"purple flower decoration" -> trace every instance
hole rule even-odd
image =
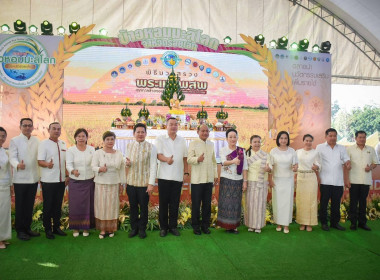
[[[190,120],[190,115],[187,114],[186,117],[186,121],[189,122]]]
[[[167,119],[171,118],[171,114],[167,114],[166,116],[166,120],[169,120]]]

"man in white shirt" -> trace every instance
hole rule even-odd
[[[209,229],[210,224],[211,210],[212,188],[218,182],[217,165],[215,155],[214,143],[208,140],[209,134],[209,130],[207,124],[203,124],[198,127],[197,132],[200,138],[193,141],[189,144],[187,163],[191,165],[191,189],[192,211],[192,215],[191,213],[193,231],[195,235],[201,235],[201,230],[206,234],[212,233]],[[200,210],[202,204],[202,222],[200,222]]]
[[[337,130],[330,128],[326,130],[325,135],[326,142],[318,145],[316,149],[320,156],[321,162],[320,181],[321,179],[320,192],[321,195],[320,200],[320,219],[323,231],[330,231],[327,222],[327,208],[329,200],[331,199],[331,204],[330,227],[343,231],[346,229],[339,224],[340,218],[340,204],[344,186],[343,173],[343,165],[345,165],[347,169],[351,168],[349,157],[344,146],[337,144]]]
[[[376,168],[378,161],[375,151],[372,147],[366,145],[366,131],[356,131],[355,136],[356,144],[347,147],[347,152],[350,158],[351,164],[351,170],[349,170],[349,178],[345,185],[349,188],[350,196],[350,219],[351,223],[350,230],[356,230],[358,226],[363,229],[368,231],[372,230],[367,226],[366,211],[366,202],[370,187],[372,184],[372,170]]]
[[[32,237],[39,236],[40,234],[31,230],[30,226],[32,221],[33,209],[39,178],[40,180],[37,157],[39,142],[38,138],[31,135],[33,130],[33,121],[29,118],[24,118],[20,120],[20,135],[11,139],[9,149],[10,161],[13,171],[13,178],[15,197],[15,227],[18,239],[26,241]]]
[[[50,137],[40,143],[38,151],[38,163],[40,167],[41,175],[41,180],[43,196],[43,224],[45,229],[46,237],[49,239],[53,239],[56,237],[52,233],[63,236],[68,235],[60,229],[60,223],[62,202],[64,194],[65,188],[68,182],[68,177],[66,173],[65,163],[67,150],[65,141],[59,140],[61,133],[61,126],[58,122],[50,123],[48,130]],[[51,219],[53,219],[53,225],[51,220]]]
[[[187,150],[185,138],[177,135],[178,127],[178,121],[174,118],[169,118],[167,121],[167,130],[168,134],[157,137],[156,141],[157,157],[159,161],[158,174],[159,204],[160,237],[166,237],[168,229],[174,236],[179,236],[180,234],[177,228],[177,224],[179,204],[184,175],[188,177]],[[168,209],[169,211],[169,223],[168,220]]]
[[[135,140],[127,144],[126,155],[127,181],[127,187],[126,189],[130,205],[130,221],[132,230],[129,234],[130,239],[138,234],[141,239],[146,238],[146,229],[148,221],[148,211],[149,195],[153,192],[153,188],[155,183],[157,167],[157,152],[155,146],[145,140],[147,133],[145,124],[139,123],[133,128]]]

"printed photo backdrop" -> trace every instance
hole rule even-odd
[[[135,103],[144,99],[151,114],[160,114],[165,116],[169,110],[168,106],[162,104],[161,96],[167,79],[172,70],[166,59],[172,55],[176,56],[177,63],[174,69],[175,74],[181,79],[181,87],[186,99],[180,103],[184,112],[195,118],[202,101],[211,122],[216,122],[216,112],[221,104],[225,104],[224,110],[229,113],[228,121],[235,124],[239,130],[241,143],[248,144],[247,140],[252,133],[261,134],[264,138],[267,133],[268,111],[267,79],[257,62],[244,56],[231,54],[183,51],[171,51],[150,49],[93,47],[76,53],[70,60],[70,64],[65,68],[64,97],[65,102],[63,109],[64,127],[70,136],[80,124],[94,132],[90,142],[96,146],[101,145],[100,134],[110,128],[113,119],[120,117],[120,112],[124,105],[107,105],[111,102]],[[142,105],[129,105],[134,121],[138,118],[137,114]],[[72,144],[73,139],[69,138]]]

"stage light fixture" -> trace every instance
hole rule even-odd
[[[26,26],[25,22],[24,22],[19,19],[14,22],[14,28],[15,34],[27,34],[26,27]]]
[[[277,42],[277,49],[282,49],[286,50],[288,45],[288,38],[286,36],[282,36],[284,37],[279,38]]]
[[[318,52],[323,53],[329,53],[331,48],[331,43],[328,41],[324,41],[326,42],[322,42],[321,44],[320,51]]]
[[[76,33],[77,33],[80,28],[80,24],[79,24],[76,22],[72,22],[69,26],[69,30],[71,34]]]
[[[63,26],[59,26],[57,29],[57,33],[59,33],[56,35],[63,36],[65,34],[65,30],[66,30]]]
[[[297,51],[299,47],[299,45],[295,42],[293,42],[290,46],[290,50],[295,51]]]
[[[38,34],[37,30],[38,32],[38,28],[34,25],[30,25],[32,26],[29,26],[29,34],[33,35],[37,35]]]
[[[107,36],[108,32],[105,28],[103,28],[99,30],[99,34],[103,36]]]
[[[309,46],[309,40],[307,39],[302,39],[304,40],[300,40],[298,45],[298,49],[299,51],[303,51],[306,52]]]
[[[49,21],[45,20],[41,23],[41,29],[42,35],[53,35],[53,26]]]
[[[256,43],[261,45],[262,47],[265,41],[265,37],[261,34],[258,35],[256,35],[255,38],[254,37]]]
[[[316,45],[313,45],[312,50],[312,52],[317,53],[319,52],[320,48],[318,44],[314,44]]]
[[[1,27],[1,32],[4,33],[8,32],[10,29],[10,28],[7,24],[3,24]]]
[[[269,43],[269,47],[272,49],[276,48],[277,47],[277,43],[276,40],[271,40]]]
[[[226,44],[230,44],[232,40],[231,37],[227,36],[224,38],[224,43]]]

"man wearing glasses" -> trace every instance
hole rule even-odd
[[[38,138],[31,135],[33,130],[33,121],[29,118],[24,118],[20,120],[20,126],[21,134],[11,139],[9,148],[10,160],[13,170],[13,178],[15,197],[15,228],[17,233],[17,237],[21,240],[27,241],[32,237],[39,236],[40,234],[31,230],[30,226],[31,226],[34,202],[37,189],[38,182],[40,178],[39,175],[37,157],[39,142]]]

